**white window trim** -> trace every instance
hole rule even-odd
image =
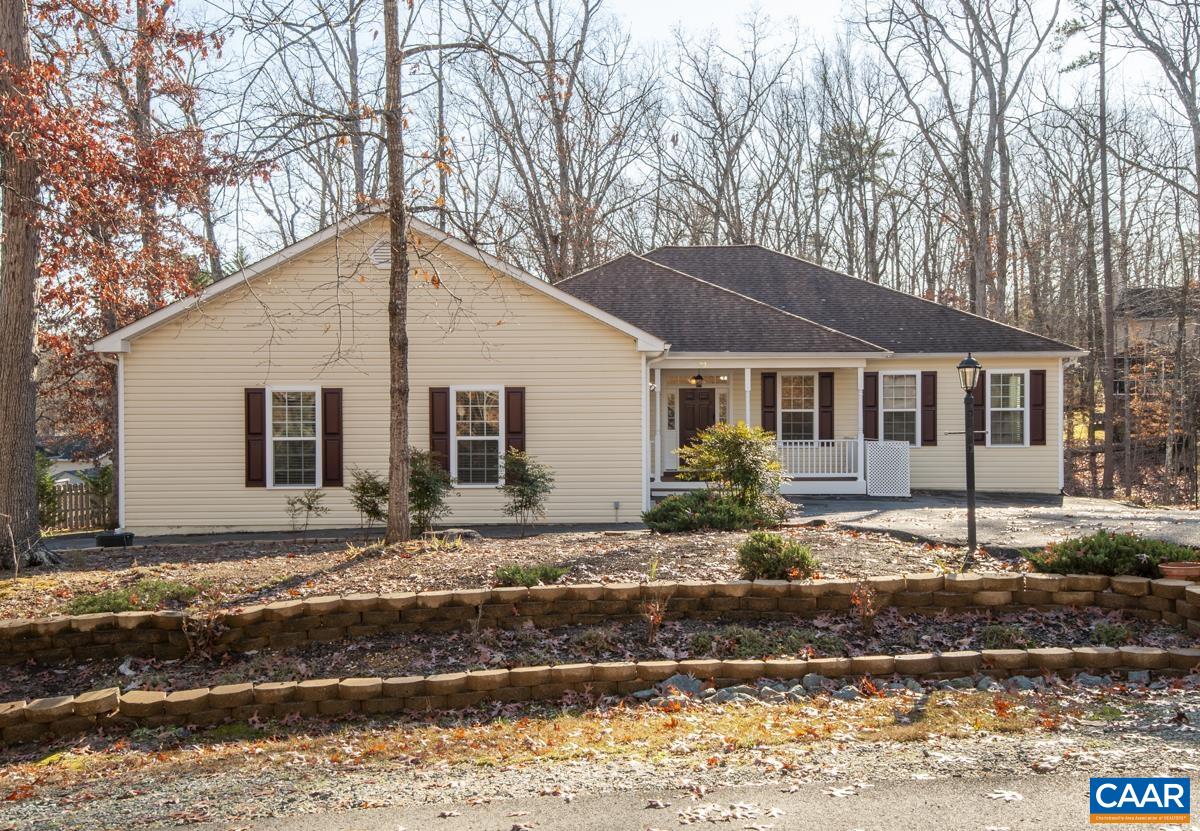
[[[986,370],[985,408],[986,412],[986,446],[1001,448],[1018,448],[1030,446],[1030,408],[1029,404],[1030,390],[1030,370],[1018,368],[988,368]],[[991,388],[992,380],[995,374],[1018,374],[1024,376],[1023,387],[1023,436],[1024,442],[1020,444],[993,444]]]
[[[306,490],[320,488],[323,481],[321,440],[322,441],[322,398],[320,388],[312,386],[281,386],[266,388],[265,416],[268,426],[267,457],[267,489],[292,490]],[[315,482],[311,485],[276,485],[274,477],[274,446],[275,440],[272,402],[274,392],[310,392],[314,394],[315,404],[315,429],[314,433],[315,451]]]
[[[486,384],[482,385],[466,385],[450,387],[450,471],[454,489],[497,489],[504,484],[504,466],[503,462],[506,451],[505,442],[506,432],[505,387],[501,385]],[[459,437],[457,433],[457,396],[458,392],[497,392],[499,404],[499,420],[497,441],[499,446],[500,465],[497,483],[461,483],[458,479],[458,452],[457,448]],[[491,437],[462,437],[468,439],[473,438],[478,439]]]
[[[810,441],[814,443],[820,440],[819,435],[820,389],[818,373],[812,372],[780,372],[778,376],[778,400],[776,434],[779,442],[797,442]],[[813,436],[812,440],[790,439],[784,439],[782,432],[782,422],[785,409],[783,405],[783,387],[785,378],[795,378],[798,377],[807,377],[812,379],[813,385],[813,405],[812,410],[787,408],[785,412],[811,412],[813,417]]]
[[[887,410],[884,405],[883,377],[888,376],[914,376],[916,386],[916,415],[914,440],[909,447],[917,448],[921,447],[922,425],[922,395],[921,372],[917,370],[902,370],[883,370],[879,371],[878,408],[878,421],[877,434],[880,440],[884,440],[884,412],[907,412],[907,410]]]

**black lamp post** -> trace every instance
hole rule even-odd
[[[962,568],[967,571],[977,550],[977,543],[975,511],[974,416],[974,392],[982,366],[968,353],[967,357],[960,362],[957,367],[961,387],[964,393],[967,512],[967,543],[968,549]]]

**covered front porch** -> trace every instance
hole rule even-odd
[[[863,420],[863,384],[866,361],[858,358],[805,356],[801,359],[727,358],[695,358],[672,356],[649,363],[650,495],[657,498],[704,484],[680,479],[678,449],[692,442],[699,432],[717,423],[742,421],[774,432],[785,479],[784,494],[866,494],[873,491],[867,485],[873,460],[883,451],[903,467],[903,494],[893,484],[888,495],[908,494],[908,443],[866,441]]]

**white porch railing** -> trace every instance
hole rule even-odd
[[[792,479],[836,476],[855,477],[859,476],[859,440],[851,438],[807,441],[777,441],[780,462],[785,474]]]

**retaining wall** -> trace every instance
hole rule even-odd
[[[926,678],[948,678],[984,672],[994,677],[1025,674],[1151,670],[1157,673],[1177,674],[1193,670],[1200,662],[1200,649],[1166,649],[1130,646],[969,651],[808,659],[643,661],[527,667],[392,678],[319,679],[296,682],[245,683],[171,692],[134,691],[122,694],[115,688],[68,696],[0,704],[0,742],[11,744],[37,740],[49,735],[68,735],[103,727],[115,730],[133,726],[212,725],[224,722],[286,717],[368,715],[467,707],[483,703],[557,699],[568,691],[594,695],[628,694],[683,672],[723,687],[763,678],[798,679],[810,672],[833,678],[898,674]]]
[[[0,666],[33,661],[45,664],[128,656],[181,658],[201,643],[208,653],[290,648],[308,643],[388,634],[534,626],[595,625],[643,617],[648,603],[662,603],[664,619],[788,619],[850,609],[858,580],[840,579],[815,581],[661,582],[637,584],[595,584],[347,595],[288,600],[207,615],[178,612],[129,612],[0,621]],[[867,582],[877,591],[876,608],[894,607],[927,615],[969,609],[1009,610],[1069,606],[1097,606],[1189,628],[1200,635],[1200,586],[1183,580],[1077,575],[974,573],[970,574],[919,574],[871,577]]]

